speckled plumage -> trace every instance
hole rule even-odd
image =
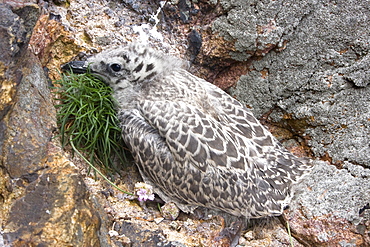
[[[155,192],[166,201],[174,201],[183,211],[188,212],[199,206],[248,218],[256,218],[280,215],[292,196],[291,188],[309,169],[310,165],[303,159],[297,158],[290,153],[266,130],[246,107],[215,86],[181,68],[180,63],[175,59],[140,45],[133,44],[126,47],[112,49],[98,54],[87,61],[92,71],[98,75],[113,88],[115,97],[119,104],[118,114],[124,140],[131,152],[145,182],[154,186]]]

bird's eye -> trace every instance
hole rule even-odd
[[[110,67],[114,72],[117,72],[121,70],[121,65],[119,64],[111,64]]]

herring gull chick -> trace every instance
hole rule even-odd
[[[292,195],[292,185],[300,181],[312,166],[304,159],[295,157],[280,144],[253,115],[245,106],[214,85],[185,71],[176,59],[138,44],[129,45],[104,51],[90,58],[85,62],[73,62],[69,64],[72,68],[86,70],[89,64],[91,72],[98,76],[113,88],[114,96],[118,103],[118,115],[124,141],[132,154],[144,181],[154,187],[154,191],[166,202],[173,201],[185,212],[191,212],[197,207],[202,207],[249,219],[280,215],[291,199]]]

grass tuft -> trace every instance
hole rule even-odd
[[[67,145],[73,143],[77,150],[83,153],[89,162],[102,168],[108,173],[119,172],[118,164],[127,164],[125,152],[125,147],[118,124],[115,107],[116,104],[112,96],[112,89],[104,83],[89,73],[83,74],[75,74],[71,73],[62,74],[61,79],[56,81],[55,93],[59,102],[55,107],[57,108],[57,123],[60,129],[60,135],[63,149]]]

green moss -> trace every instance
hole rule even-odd
[[[62,78],[54,83],[56,84],[55,91],[59,104],[55,105],[57,109],[57,121],[60,131],[60,135],[63,148],[72,141],[75,147],[84,154],[93,165],[97,165],[103,168],[108,172],[118,171],[120,167],[116,165],[126,163],[125,147],[122,138],[115,109],[115,102],[112,96],[112,89],[104,83],[89,73],[83,74],[76,74],[70,73],[68,74],[61,74]]]

